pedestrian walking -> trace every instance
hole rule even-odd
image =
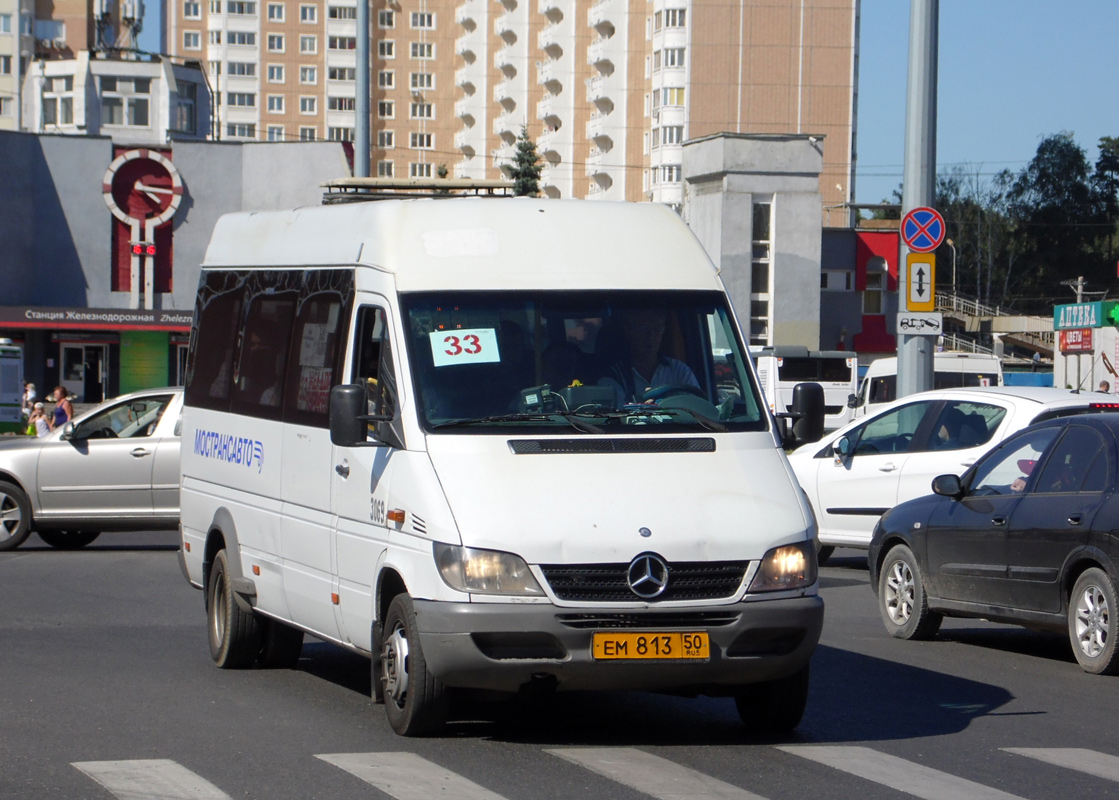
[[[56,403],[51,421],[51,428],[54,429],[63,426],[73,418],[73,408],[69,396],[68,390],[62,386],[57,386],[52,395],[54,402]]]

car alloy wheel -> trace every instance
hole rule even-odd
[[[1083,589],[1077,600],[1074,624],[1077,643],[1082,653],[1089,658],[1098,658],[1107,646],[1110,617],[1110,611],[1105,594],[1098,585],[1090,584]]]
[[[906,624],[913,615],[915,604],[915,590],[913,573],[909,566],[904,560],[898,559],[891,564],[885,580],[884,600],[887,613],[894,624],[901,626]]]

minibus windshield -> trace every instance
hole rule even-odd
[[[421,422],[429,432],[452,433],[486,432],[498,427],[527,432],[535,429],[584,435],[650,432],[650,428],[676,432],[765,430],[768,422],[725,297],[717,291],[572,291],[414,292],[401,296],[409,356]]]

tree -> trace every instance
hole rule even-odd
[[[1097,196],[1106,225],[1106,258],[1109,266],[1114,258],[1114,244],[1117,222],[1119,222],[1119,137],[1102,137],[1099,141],[1099,154],[1092,179],[1092,186]]]
[[[528,136],[526,127],[522,126],[522,131],[516,142],[516,152],[510,175],[514,183],[514,196],[528,196],[537,197],[540,193],[539,182],[544,164],[536,149],[536,145]]]

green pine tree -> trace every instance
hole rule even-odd
[[[543,167],[542,160],[537,152],[535,143],[528,136],[526,127],[522,126],[522,131],[517,141],[513,167],[510,174],[514,184],[514,196],[540,196],[539,181]]]

